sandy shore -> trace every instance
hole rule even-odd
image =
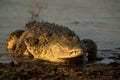
[[[60,64],[52,63],[41,60],[37,60],[25,58],[17,58],[18,63],[19,62],[16,66],[13,61],[8,64],[0,64],[0,80],[120,80],[120,64],[116,62],[114,62],[104,65],[106,64],[88,64],[72,63],[73,64],[68,63],[64,64]]]

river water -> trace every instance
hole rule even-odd
[[[107,60],[101,61],[103,62],[114,61],[112,60],[106,59],[108,57],[113,56],[120,55],[120,50],[114,48],[120,48],[120,0],[0,0],[0,54],[2,54],[2,56],[0,56],[0,63],[4,63],[9,62],[9,61],[14,59],[11,55],[7,55],[7,53],[5,49],[5,43],[8,36],[11,32],[17,29],[23,29],[25,24],[30,18],[30,16],[28,8],[30,4],[36,2],[34,1],[39,2],[42,7],[40,14],[39,20],[42,20],[58,24],[69,27],[71,30],[75,31],[78,36],[82,39],[88,38],[94,40],[96,43],[98,47],[98,55],[101,56],[105,57],[105,59]]]

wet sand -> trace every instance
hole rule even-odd
[[[20,62],[17,65],[12,62],[11,62],[8,64],[0,64],[0,80],[120,80],[120,64],[116,62],[114,62],[107,64],[95,64],[81,63],[83,64],[77,63],[68,63],[62,64],[52,63],[41,60],[37,60],[26,58],[17,58],[16,60]]]

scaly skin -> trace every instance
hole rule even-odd
[[[77,50],[77,48],[73,49],[69,49],[67,46],[63,46],[58,43],[50,43],[44,46],[43,45],[41,49],[41,46],[34,44],[33,40],[34,42],[33,38],[29,38],[29,40],[25,40],[25,44],[27,45],[27,49],[33,56],[34,54],[34,58],[38,58],[46,60],[53,62],[66,62],[62,59],[69,58],[71,58],[83,55],[83,53],[82,49],[78,48]]]
[[[25,30],[17,30],[15,31],[10,34],[6,44],[6,50],[7,48],[8,52],[13,53],[14,53],[14,52],[16,49],[17,44],[19,41],[20,36],[21,36],[24,31]]]
[[[87,55],[88,61],[95,61],[96,60],[97,50],[97,46],[93,40],[89,39],[84,39],[80,41],[80,44],[83,49],[85,53],[88,53],[88,57]]]
[[[79,37],[72,31],[66,27],[61,26],[59,25],[53,24],[46,22],[38,22],[34,21],[27,24],[26,23],[25,30],[18,30],[10,34],[9,38],[8,38],[6,47],[8,51],[9,52],[15,56],[27,56],[31,55],[35,58],[46,60],[53,62],[65,62],[65,61],[76,57],[83,56],[84,56],[86,52],[90,52],[89,49],[92,51],[91,48],[84,50],[87,46],[83,47],[84,41],[80,41]],[[87,41],[87,43],[91,43],[91,41]]]

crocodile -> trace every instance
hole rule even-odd
[[[61,25],[56,24],[42,21],[41,22],[35,21],[31,21],[33,22],[28,22],[25,26],[24,30],[17,30],[11,33],[8,38],[6,42],[6,47],[7,51],[13,55],[13,56],[17,57],[32,56],[34,58],[45,60],[52,62],[65,62],[73,58],[75,59],[77,57],[81,58],[85,57],[86,53],[88,53],[88,59],[90,60],[95,59],[97,51],[97,47],[94,41],[89,39],[80,40],[80,39],[76,33],[68,28]]]

